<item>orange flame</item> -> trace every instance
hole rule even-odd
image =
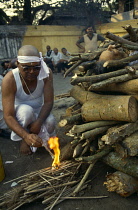
[[[59,159],[60,153],[59,145],[58,138],[59,137],[50,137],[48,141],[48,142],[50,149],[52,149],[54,152],[54,160],[52,164],[52,167],[57,168],[58,168],[58,167],[60,163]]]

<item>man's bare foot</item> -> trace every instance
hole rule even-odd
[[[29,155],[33,153],[32,152],[29,145],[24,141],[26,140],[22,140],[21,143],[20,148],[20,152],[25,155]]]

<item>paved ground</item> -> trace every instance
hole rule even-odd
[[[107,166],[100,162],[98,162],[92,171],[91,176],[91,181],[90,185],[91,187],[86,190],[84,195],[87,196],[103,195],[107,195],[109,197],[104,199],[82,200],[67,200],[56,206],[53,210],[112,210],[131,210],[129,209],[138,210],[138,198],[136,193],[128,198],[123,198],[118,195],[114,193],[109,193],[103,185],[105,178],[106,173],[114,171],[115,170]],[[26,156],[20,155],[19,150],[19,142],[13,142],[9,139],[4,139],[0,138],[0,150],[2,155],[4,167],[6,176],[4,180],[0,184],[0,194],[2,194],[11,188],[9,184],[4,184],[5,182],[28,173],[47,167],[51,166],[52,161],[50,156],[44,148],[39,148],[36,153],[30,156]],[[61,74],[55,74],[54,77],[54,83],[55,95],[67,92],[71,87],[69,80],[71,79],[68,76],[65,80]],[[55,106],[54,107],[53,112],[58,120],[65,110],[67,105],[68,107],[72,102],[71,98],[66,100],[62,99],[63,100],[59,100],[59,103],[55,102]],[[42,205],[40,201],[31,203],[19,208],[21,210],[39,210],[44,209],[44,205]],[[66,136],[62,132],[62,136],[60,133],[60,137],[62,141],[66,142]],[[6,165],[6,161],[12,161],[14,162]]]

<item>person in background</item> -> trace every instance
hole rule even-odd
[[[2,69],[3,73],[2,71],[2,76],[5,76],[9,69],[10,65],[10,61],[8,60],[4,61],[1,63],[1,64],[3,71]]]
[[[52,54],[51,55],[52,61],[52,65],[49,66],[53,72],[57,72],[60,73],[61,71],[61,67],[59,63],[60,63],[61,55],[61,53],[57,51],[59,50],[56,48],[54,48]]]
[[[60,67],[59,68],[64,72],[62,73],[65,73],[65,69],[69,69],[72,65],[68,65],[70,58],[71,60],[71,55],[70,54],[67,50],[66,48],[62,48],[61,51],[62,51],[60,60],[58,64],[56,65]]]
[[[90,26],[89,25],[86,29],[86,34],[77,41],[76,44],[82,51],[83,52],[93,52],[93,51],[98,49],[98,41],[104,42],[105,40],[105,38],[100,35],[96,33],[94,33],[94,31],[92,27]],[[80,44],[83,43],[84,43],[84,46]]]
[[[51,63],[52,61],[51,62],[51,58],[52,60],[51,55],[53,51],[52,51],[50,46],[48,44],[46,47],[46,51],[47,50],[45,55],[44,60],[46,63],[47,64]]]
[[[35,47],[31,45],[25,45],[20,48],[18,52],[17,63],[17,67],[6,74],[3,80],[2,85],[2,102],[5,122],[12,131],[11,136],[11,140],[16,141],[21,141],[20,150],[22,154],[28,155],[36,151],[37,147],[41,147],[43,145],[47,146],[47,141],[50,137],[55,136],[55,119],[51,113],[52,108],[54,99],[53,86],[53,79],[51,70],[47,66],[42,57],[42,53],[39,53]]]

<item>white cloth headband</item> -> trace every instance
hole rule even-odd
[[[37,62],[41,62],[41,67],[38,77],[39,80],[41,80],[47,77],[49,77],[49,69],[44,61],[42,56],[42,52],[39,52],[40,56],[41,57],[35,56],[18,56],[17,58],[19,63],[26,63]]]

